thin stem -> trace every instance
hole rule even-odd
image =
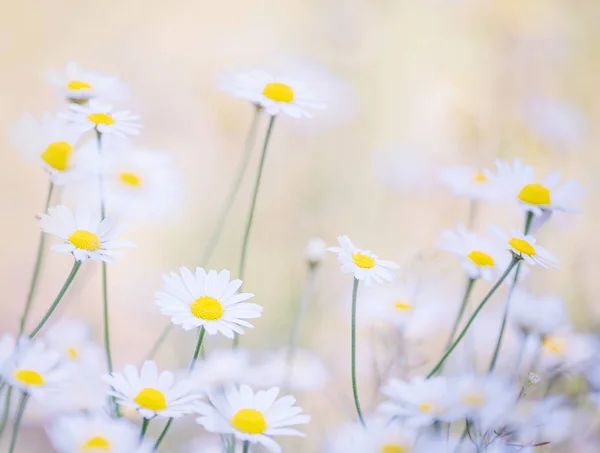
[[[154,449],[155,450],[157,450],[167,433],[173,421],[173,418],[170,418],[166,424],[163,430],[159,436],[155,444]]]
[[[352,296],[352,306],[351,329],[351,367],[352,387],[354,400],[357,413],[360,421],[364,428],[366,426],[361,409],[358,394],[356,372],[356,315],[357,295],[359,283],[358,279],[354,278]]]
[[[472,199],[469,204],[469,207],[467,219],[467,227],[472,229],[474,225],[477,218],[478,211],[479,209],[479,204],[478,200]]]
[[[13,453],[16,443],[19,431],[20,426],[23,416],[28,398],[28,395],[25,393],[23,393],[20,400],[17,411],[13,427],[13,431],[8,452]]]
[[[518,352],[517,359],[515,364],[515,368],[511,377],[511,381],[516,381],[519,375],[519,373],[523,359],[526,346],[528,339],[528,334],[524,334],[522,337],[521,347]]]
[[[470,278],[469,277],[466,287],[462,302],[454,324],[450,335],[446,345],[445,350],[448,350],[454,340],[457,331],[465,311],[468,304],[468,301],[476,279]]]
[[[443,365],[446,360],[450,355],[466,334],[469,328],[479,313],[483,308],[487,302],[500,286],[514,267],[522,258],[514,255],[508,267],[500,278],[486,295],[479,305],[478,305],[466,324],[457,338],[446,352],[432,370],[427,376],[427,380],[437,373]]]
[[[152,360],[155,355],[162,345],[171,331],[174,324],[170,323],[165,327],[147,355],[145,360]]]
[[[0,437],[2,436],[6,427],[10,412],[12,393],[13,387],[9,386],[6,392],[4,405],[3,410],[2,419],[0,423]]]
[[[191,372],[193,369],[199,355],[200,351],[206,331],[204,327],[200,327],[197,344],[195,349],[194,354],[190,363],[188,371]]]
[[[243,444],[243,453],[248,453],[249,449],[249,441],[244,441]]]
[[[533,218],[533,213],[531,212],[527,212],[526,217],[524,231],[525,236],[527,234],[528,234],[531,227],[532,222]]]
[[[243,282],[248,243],[253,220],[262,175],[268,147],[276,116],[271,116],[269,122],[264,141],[256,179],[253,192],[251,204],[247,220],[242,244],[240,260],[238,270],[238,278]],[[239,335],[235,334],[233,345],[235,349],[239,342]]]
[[[34,338],[44,325],[50,317],[62,299],[67,290],[71,284],[82,264],[82,262],[76,260],[66,280],[58,294],[47,312],[31,333],[29,335],[30,339]]]
[[[101,171],[99,171],[99,177],[98,175],[99,184],[100,206],[101,216],[101,220],[104,220],[106,216],[105,201],[104,196],[103,183],[103,179]],[[102,133],[96,129],[97,146],[98,158],[100,163],[101,158],[102,140]]]
[[[150,420],[150,419],[143,418],[142,425],[139,438],[139,442],[141,443],[145,436]]]
[[[26,323],[31,307],[37,286],[38,280],[40,274],[45,248],[45,233],[42,231],[40,235],[34,268],[29,288],[25,306],[23,314],[20,319],[19,332],[18,336],[20,337],[23,333],[25,329]],[[51,179],[49,186],[45,205],[44,214],[48,211],[52,196],[54,187],[54,184]]]

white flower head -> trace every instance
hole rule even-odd
[[[4,333],[0,339],[0,371],[5,364],[6,364],[16,351],[17,341],[13,335],[9,333]]]
[[[507,161],[496,160],[497,171],[493,177],[493,182],[504,198],[510,201],[516,201],[524,210],[539,216],[545,212],[560,211],[572,212],[577,211],[576,204],[583,194],[583,190],[578,182],[574,180],[559,183],[560,173],[556,171],[549,174],[540,180],[536,179],[534,168],[530,165],[523,164],[519,159],[514,159],[512,166]]]
[[[150,419],[156,416],[176,418],[193,411],[193,402],[200,398],[200,395],[192,393],[193,383],[189,380],[182,380],[176,383],[174,374],[169,371],[158,372],[156,362],[148,360],[144,362],[139,372],[134,365],[125,365],[123,374],[113,372],[112,374],[103,376],[104,380],[114,389],[108,393],[117,398],[117,404],[136,409],[143,418]]]
[[[588,334],[573,332],[565,328],[547,335],[542,338],[540,368],[551,373],[576,373],[581,371],[587,367],[595,357],[595,353],[598,349],[598,342]]]
[[[383,281],[393,281],[395,277],[391,270],[396,270],[400,267],[394,262],[382,260],[376,255],[369,250],[360,249],[356,247],[346,235],[338,236],[338,242],[341,247],[330,247],[328,250],[337,254],[339,261],[343,264],[341,269],[343,273],[353,273],[355,278],[359,280],[364,280],[366,286],[370,286],[372,282],[383,283]]]
[[[238,348],[234,349],[229,348],[227,349],[220,349],[212,351],[207,357],[197,361],[190,376],[190,380],[193,382],[194,386],[199,392],[208,393],[212,391],[217,391],[227,384],[234,382],[244,381],[248,370],[250,359],[248,352]]]
[[[47,433],[54,448],[60,453],[81,453],[106,451],[112,453],[150,453],[153,449],[151,444],[139,442],[139,428],[131,422],[123,418],[113,419],[102,413],[95,414],[78,414],[62,416],[54,420],[47,428]]]
[[[92,340],[90,326],[85,320],[73,318],[71,319],[60,319],[49,327],[44,336],[44,338],[49,347],[60,353],[63,361],[92,370],[100,371],[104,365],[104,354],[102,348]]]
[[[466,165],[457,165],[446,168],[442,171],[440,177],[442,182],[451,189],[454,195],[459,196],[465,196],[473,200],[493,200],[498,197],[498,192],[495,186],[490,179],[490,171]]]
[[[210,394],[211,405],[204,403],[197,403],[196,410],[200,415],[197,420],[207,431],[224,434],[233,434],[239,441],[248,441],[253,444],[261,443],[272,453],[278,453],[282,451],[279,445],[271,436],[285,435],[292,436],[305,436],[301,432],[290,427],[295,425],[308,423],[310,419],[309,415],[302,414],[301,408],[294,406],[296,399],[290,395],[278,398],[279,388],[275,387],[268,390],[255,392],[248,385],[242,385],[238,388],[233,386],[226,389],[225,394],[219,393]]]
[[[81,135],[81,131],[61,117],[45,112],[39,122],[29,113],[22,116],[11,128],[11,141],[14,147],[18,149],[24,157],[38,164],[49,173],[53,183],[61,185],[66,183],[72,178],[77,176],[78,157],[75,151],[75,147]]]
[[[470,278],[474,279],[481,278],[487,281],[491,281],[504,271],[510,260],[510,255],[495,242],[474,232],[467,229],[464,225],[459,223],[453,230],[447,229],[442,231],[438,246],[443,249],[457,256],[460,260],[462,267]]]
[[[164,283],[163,290],[156,294],[156,303],[161,309],[161,313],[170,316],[173,323],[177,325],[181,325],[184,330],[189,330],[199,327],[204,327],[209,335],[220,333],[229,338],[234,338],[234,333],[245,334],[242,327],[253,328],[253,325],[244,320],[261,317],[262,307],[256,304],[246,302],[254,294],[237,292],[243,283],[240,279],[230,280],[230,273],[227,269],[219,272],[212,270],[207,273],[204,269],[197,267],[195,273],[185,267],[180,267],[180,274],[171,273],[163,276]]]
[[[49,72],[46,79],[56,88],[60,96],[71,102],[82,104],[96,98],[113,101],[123,99],[127,94],[127,88],[117,77],[105,75],[95,71],[85,70],[76,62],[71,61],[66,64],[63,72],[54,70]]]
[[[310,238],[305,248],[304,255],[306,259],[310,265],[316,265],[320,263],[325,257],[327,249],[327,244],[323,239],[314,237]]]
[[[120,257],[124,253],[116,249],[123,247],[130,247],[134,246],[130,241],[114,239],[122,230],[113,219],[107,218],[99,222],[98,216],[91,213],[90,209],[86,206],[79,207],[74,214],[65,206],[60,205],[50,209],[48,213],[39,215],[39,222],[42,230],[47,233],[55,235],[62,239],[64,243],[51,246],[52,250],[61,253],[72,253],[77,261],[83,262],[89,259],[112,263],[115,257]]]
[[[72,414],[78,412],[84,411],[90,413],[104,411],[106,406],[108,386],[102,379],[101,375],[93,368],[88,368],[84,365],[76,365],[71,362],[65,365],[69,369],[71,376],[67,386],[63,386],[52,392],[45,395],[42,404],[38,405],[38,409],[42,418],[46,420],[51,420],[60,415]]]
[[[298,118],[310,118],[311,116],[307,109],[322,109],[326,106],[313,95],[302,82],[286,77],[276,77],[264,71],[251,71],[230,75],[222,78],[219,83],[220,89],[234,96],[251,102],[256,105],[260,106],[270,115],[274,116],[283,113]]]
[[[120,137],[125,137],[135,135],[139,135],[142,126],[136,122],[140,116],[133,115],[128,111],[115,111],[112,105],[102,103],[93,99],[84,105],[71,104],[69,113],[64,116],[71,121],[76,128],[82,132],[95,130],[104,135],[114,135]]]
[[[563,300],[557,295],[550,294],[541,296],[535,296],[519,289],[513,296],[511,305],[510,316],[513,323],[518,329],[526,334],[531,334],[543,336],[556,331],[566,323],[566,312]]]
[[[511,235],[507,234],[501,229],[493,225],[489,225],[488,230],[502,241],[503,245],[515,255],[520,257],[526,262],[531,265],[537,264],[545,268],[558,268],[559,260],[544,248],[538,244],[535,238],[531,235],[526,235],[517,229],[511,229]]]
[[[417,439],[417,430],[406,427],[394,422],[390,423],[385,419],[378,417],[368,417],[366,420],[366,428],[356,423],[345,424],[335,432],[331,439],[329,439],[327,453],[399,453],[412,452]]]

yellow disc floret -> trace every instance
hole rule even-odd
[[[95,233],[85,230],[77,229],[68,237],[68,241],[77,248],[82,249],[89,251],[95,251],[99,249],[101,245],[100,237]]]
[[[360,251],[352,254],[352,258],[354,262],[358,267],[366,269],[370,269],[375,267],[375,259],[371,256],[364,254]]]
[[[163,410],[167,407],[167,403],[165,394],[161,391],[157,389],[149,387],[145,387],[139,392],[134,399],[136,403],[145,408],[155,411]]]
[[[201,296],[192,302],[190,309],[193,315],[201,319],[208,320],[215,320],[220,318],[224,313],[224,309],[220,301],[214,297],[208,296]]]
[[[243,408],[234,413],[230,420],[231,425],[236,429],[240,431],[252,434],[258,434],[263,432],[267,427],[267,423],[263,413],[260,411],[255,409]]]
[[[288,103],[294,101],[294,91],[289,85],[279,82],[270,82],[265,85],[263,91],[263,95],[277,102],[284,102]]]
[[[69,169],[69,163],[73,148],[71,144],[65,141],[58,141],[49,144],[41,154],[40,156],[43,161],[55,170],[63,171]]]
[[[524,186],[519,192],[518,197],[523,202],[536,205],[549,205],[551,201],[550,190],[546,187],[538,183],[532,183]]]

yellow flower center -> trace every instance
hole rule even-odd
[[[201,319],[210,320],[214,320],[218,319],[222,316],[224,312],[224,308],[219,300],[213,297],[209,296],[201,296],[192,302],[190,309],[193,315]]]
[[[120,181],[128,185],[135,186],[139,186],[141,183],[141,178],[136,174],[132,172],[121,172],[118,177]]]
[[[530,243],[523,239],[513,237],[509,241],[509,245],[513,248],[519,253],[527,255],[532,256],[536,254],[535,249]]]
[[[110,443],[105,437],[99,436],[94,436],[89,439],[81,445],[80,449],[85,451],[86,450],[90,450],[94,449],[105,450],[107,451],[110,450]]]
[[[263,95],[277,102],[284,102],[288,103],[294,101],[294,91],[289,85],[279,82],[270,82],[265,85],[263,91]]]
[[[406,301],[400,300],[399,300],[394,303],[394,307],[399,310],[407,311],[412,309],[413,308],[411,303]]]
[[[487,182],[488,180],[487,176],[481,171],[477,171],[473,176],[473,181],[478,182]]]
[[[419,410],[423,412],[433,412],[435,408],[435,407],[432,403],[426,402],[422,402],[418,407]]]
[[[70,358],[71,357],[73,359],[77,359],[78,357],[78,353],[75,347],[68,347],[66,351]]]
[[[91,89],[92,87],[90,84],[84,81],[78,80],[70,80],[67,85],[68,89],[75,90],[87,89]]]
[[[14,377],[18,380],[26,384],[31,385],[44,385],[44,379],[42,375],[38,372],[34,370],[28,369],[17,369],[14,373]]]
[[[465,394],[461,399],[462,402],[467,405],[474,406],[480,406],[485,402],[485,398],[484,397],[481,393],[477,392],[472,392]]]
[[[561,338],[555,337],[545,337],[542,341],[543,347],[550,353],[558,355],[562,355],[565,351],[566,347],[565,342]]]
[[[372,257],[361,252],[357,252],[352,254],[352,258],[354,262],[357,266],[361,268],[370,269],[375,267],[375,259]]]
[[[478,250],[473,250],[466,256],[479,266],[494,266],[495,262],[493,257],[486,253]]]
[[[149,387],[145,387],[139,392],[134,399],[136,403],[145,408],[157,411],[163,410],[167,407],[167,403],[165,395],[163,392],[157,389]]]
[[[263,432],[267,427],[266,419],[260,410],[244,408],[239,410],[231,417],[230,422],[234,428],[240,431],[253,434],[258,434]]]
[[[532,183],[524,186],[518,194],[518,198],[522,201],[526,203],[537,205],[546,205],[550,204],[551,197],[550,194],[550,190],[546,187],[538,183]]]
[[[115,122],[114,118],[110,115],[105,113],[98,112],[96,113],[92,113],[87,116],[88,119],[97,125],[100,124],[111,125],[115,123]]]
[[[399,444],[391,443],[390,443],[383,445],[381,448],[380,453],[406,453],[409,451],[406,447]]]
[[[57,170],[62,171],[66,170],[69,166],[69,162],[73,147],[70,143],[63,141],[57,141],[49,144],[39,157],[51,167]]]
[[[98,235],[92,232],[85,230],[77,229],[69,236],[68,241],[76,247],[82,249],[89,251],[94,251],[100,248],[101,244],[100,240]]]

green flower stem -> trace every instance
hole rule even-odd
[[[0,422],[0,437],[2,436],[6,427],[10,412],[10,408],[13,388],[12,386],[9,386],[6,392],[5,400],[3,409],[2,418]]]
[[[188,371],[190,372],[192,371],[197,360],[200,352],[203,341],[206,331],[204,327],[200,327],[197,344],[195,349],[194,354],[190,363]]]
[[[28,395],[24,392],[21,397],[14,422],[12,435],[8,452],[13,453],[15,448],[18,436],[20,426],[23,416],[28,398]]]
[[[427,376],[428,380],[440,370],[446,360],[450,355],[466,334],[469,328],[479,313],[491,297],[496,291],[512,270],[519,262],[522,258],[517,256],[513,256],[512,260],[507,268],[500,278],[489,291],[481,302],[476,308],[457,338]]]
[[[74,279],[82,264],[82,262],[76,260],[66,280],[58,294],[47,312],[41,320],[29,335],[30,339],[34,338],[44,325],[50,317],[62,299],[64,295]]]
[[[157,450],[167,433],[173,421],[173,418],[170,418],[166,424],[163,430],[159,436],[155,444],[154,449],[155,450]]]
[[[275,122],[276,116],[271,116],[269,122],[264,141],[257,175],[254,187],[251,204],[247,220],[242,244],[240,260],[238,270],[238,278],[243,282],[248,243],[253,220],[261,180],[268,147],[273,128]],[[233,347],[236,348],[239,342],[239,335],[235,333]]]
[[[243,453],[248,453],[249,449],[249,441],[244,441],[243,444]]]
[[[22,335],[24,331],[35,293],[41,269],[41,266],[45,249],[45,233],[42,231],[40,235],[35,264],[29,288],[26,302],[23,314],[20,319],[19,332],[18,336]],[[47,213],[51,200],[54,188],[54,183],[50,181],[49,187],[46,199],[44,213]]]
[[[519,350],[517,357],[516,363],[515,364],[515,368],[511,377],[511,381],[516,381],[518,378],[525,351],[525,347],[528,340],[529,335],[526,333],[522,336],[521,342],[521,346],[522,346]]]
[[[356,372],[356,314],[357,296],[359,283],[358,279],[354,278],[352,296],[352,306],[351,329],[351,368],[352,386],[354,401],[359,420],[364,427],[366,426],[361,409],[358,394]]]
[[[144,438],[148,428],[149,422],[150,424],[150,419],[143,418],[139,439],[140,444]]]
[[[174,325],[170,321],[169,324],[165,327],[147,355],[145,360],[152,360],[157,352],[160,348],[170,333]]]
[[[467,284],[461,305],[450,335],[446,345],[445,350],[448,350],[454,340],[456,334],[461,321],[467,306],[468,306],[468,301],[474,285],[477,279],[469,278]]]

